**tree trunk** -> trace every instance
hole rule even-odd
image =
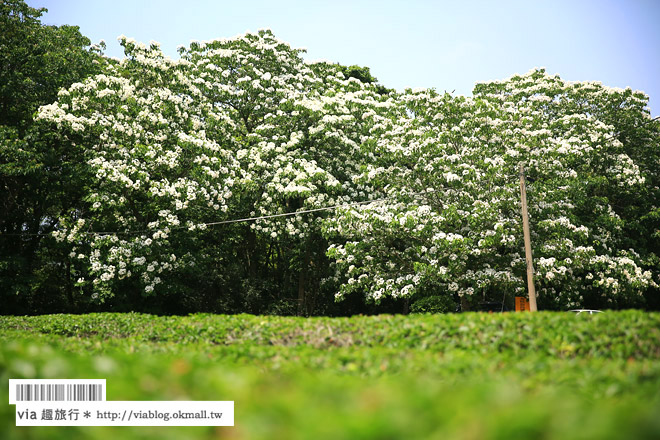
[[[71,270],[72,266],[70,257],[67,258],[66,269],[67,272],[66,277],[66,291],[67,297],[69,304],[69,312],[74,312],[75,308],[73,293],[73,281],[71,275]]]
[[[305,249],[303,261],[301,267],[299,276],[298,291],[298,316],[308,315],[307,304],[306,290],[307,274],[308,268],[310,261],[310,255],[309,250],[307,245]]]
[[[248,278],[252,280],[256,279],[257,271],[256,244],[256,234],[248,227],[245,253],[247,266],[247,272]]]
[[[465,296],[462,296],[460,299],[461,312],[465,312],[470,311],[470,306]]]

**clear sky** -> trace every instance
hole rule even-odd
[[[57,25],[68,24],[80,26],[81,32],[95,42],[104,39],[108,45],[107,56],[123,57],[123,53],[115,38],[122,34],[147,43],[151,40],[160,42],[165,53],[176,59],[177,45],[188,45],[191,40],[208,40],[228,37],[269,27],[278,38],[298,48],[307,48],[307,60],[322,59],[340,63],[367,66],[383,85],[400,90],[406,87],[424,87],[470,95],[475,82],[507,78],[515,73],[524,73],[535,67],[543,67],[567,80],[594,80],[612,87],[627,87],[644,91],[649,95],[652,116],[660,115],[660,0],[465,0],[459,1],[395,0],[277,0],[26,0],[31,7],[47,7],[49,11],[42,19],[44,23]]]

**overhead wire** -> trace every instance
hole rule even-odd
[[[315,208],[268,215],[249,217],[211,222],[201,223],[195,223],[191,225],[186,225],[169,227],[170,230],[195,229],[201,229],[205,227],[212,226],[236,223],[241,223],[278,218],[288,217],[302,215],[312,213],[332,210],[388,201],[394,199],[394,196],[377,199],[373,199],[364,201],[347,203],[318,208]],[[100,236],[125,235],[140,235],[154,233],[154,230],[142,230],[138,231],[79,231],[80,234]],[[0,237],[5,236],[50,236],[52,233],[0,233]],[[427,191],[405,194],[404,195],[411,197],[419,196],[433,191]]]

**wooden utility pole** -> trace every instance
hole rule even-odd
[[[524,240],[527,269],[527,276],[530,311],[534,312],[537,311],[536,295],[534,283],[534,273],[530,235],[526,194],[526,188],[523,164],[520,164],[519,173],[520,178],[521,200],[523,226]]]

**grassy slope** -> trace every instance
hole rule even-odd
[[[626,311],[591,316],[556,313],[522,314],[474,314],[427,316],[386,316],[342,318],[301,318],[195,315],[187,317],[158,317],[135,314],[58,315],[35,317],[0,317],[0,389],[6,390],[8,378],[76,378],[99,377],[108,379],[108,400],[232,400],[236,401],[235,428],[91,428],[14,428],[13,407],[7,405],[0,416],[8,430],[3,438],[283,438],[454,438],[458,439],[575,438],[660,438],[660,314]]]

